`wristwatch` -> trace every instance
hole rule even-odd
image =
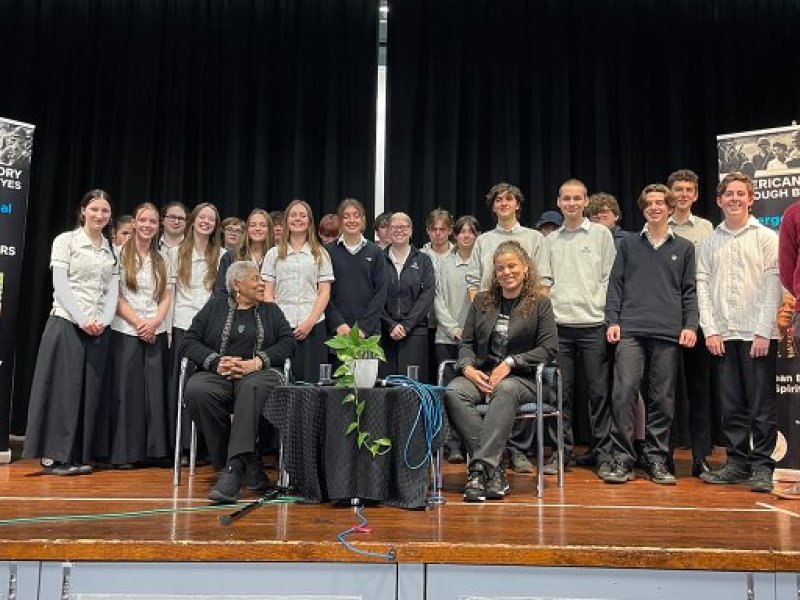
[[[510,355],[505,358],[503,362],[505,362],[508,366],[513,368],[516,364],[514,358]]]

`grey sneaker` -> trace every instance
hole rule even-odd
[[[495,468],[485,487],[485,495],[486,499],[500,499],[504,498],[510,488],[503,466],[501,465]]]
[[[768,467],[757,467],[754,468],[748,481],[751,491],[755,492],[768,493],[772,492],[773,488],[773,471]]]
[[[543,469],[543,473],[546,475],[558,475],[558,458],[559,454],[558,452],[554,452],[546,463]],[[567,453],[564,457],[563,466],[565,472],[569,470],[569,465],[571,460],[571,456]]]
[[[748,479],[746,472],[734,468],[727,464],[719,469],[700,474],[699,478],[703,481],[710,484],[738,484],[745,483]]]
[[[515,473],[532,473],[534,469],[532,464],[523,452],[511,452],[509,461],[511,467]]]
[[[611,471],[613,467],[613,462],[609,460],[610,461],[604,461],[599,463],[596,469],[596,474],[600,479],[604,479]]]

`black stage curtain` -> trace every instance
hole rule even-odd
[[[84,192],[96,186],[110,191],[117,212],[127,212],[144,200],[160,205],[178,199],[191,207],[206,200],[216,204],[223,216],[246,216],[252,208],[282,209],[294,196],[308,200],[317,215],[331,211],[345,195],[373,204],[378,0],[0,0],[0,21],[3,25],[3,58],[0,62],[0,115],[36,124],[30,204],[26,236],[22,301],[11,431],[24,431],[29,389],[40,335],[52,299],[48,256],[53,236],[73,225],[77,205]]]
[[[527,199],[522,221],[529,225],[544,209],[553,208],[560,183],[571,176],[585,180],[590,190],[615,193],[623,208],[623,226],[633,229],[644,223],[634,201],[645,184],[664,181],[671,171],[686,166],[702,176],[698,212],[719,221],[714,197],[717,161],[715,135],[723,133],[786,125],[800,116],[800,52],[796,46],[800,25],[800,1],[791,0],[390,0],[388,42],[387,207],[407,207],[418,224],[429,210],[440,205],[458,214],[475,214],[486,228],[494,226],[483,197],[493,183],[505,179],[520,186]]]

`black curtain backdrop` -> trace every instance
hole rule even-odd
[[[475,214],[486,228],[494,226],[483,197],[493,183],[505,179],[520,186],[528,201],[521,220],[528,225],[545,209],[554,208],[559,183],[572,176],[584,180],[591,191],[611,192],[620,200],[625,228],[641,227],[643,221],[634,201],[645,184],[664,181],[671,171],[686,166],[701,175],[701,197],[696,212],[719,221],[714,195],[717,162],[715,135],[723,133],[786,125],[800,116],[800,52],[796,43],[800,29],[800,1],[789,0],[390,0],[388,43],[387,208],[409,207],[413,220],[419,224],[430,209],[440,205],[458,214]]]
[[[111,192],[116,213],[127,212],[140,202],[182,201],[191,207],[203,201],[213,202],[224,216],[246,216],[252,208],[282,209],[294,196],[308,200],[316,214],[332,211],[341,198],[354,195],[370,207],[373,201],[378,2],[371,0],[0,0],[4,52],[0,65],[0,115],[36,124],[30,204],[27,224],[13,409],[12,432],[24,432],[29,390],[40,336],[51,302],[49,252],[53,236],[73,225],[77,206],[84,192],[98,186]]]

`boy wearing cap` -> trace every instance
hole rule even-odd
[[[546,237],[550,234],[558,229],[563,224],[563,217],[558,211],[551,210],[543,212],[535,225],[535,229],[541,233]]]
[[[608,282],[616,251],[611,233],[607,227],[590,221],[583,213],[589,201],[586,186],[578,179],[569,179],[560,186],[557,203],[563,215],[563,225],[548,236],[546,243],[546,263],[553,280],[550,295],[558,331],[559,345],[557,360],[562,374],[562,385],[565,465],[569,464],[573,447],[572,415],[574,383],[581,372],[586,383],[592,439],[592,443],[583,464],[610,463],[610,430],[611,418],[607,395],[608,387],[608,372],[604,317],[604,311]],[[543,472],[547,474],[556,474],[558,467],[558,457],[555,451]],[[555,432],[548,422],[550,438],[555,440]]]
[[[726,441],[727,463],[721,469],[701,474],[700,479],[711,484],[729,484],[748,483],[753,492],[772,491],[772,479],[775,463],[771,456],[777,437],[776,392],[775,384],[778,331],[775,317],[781,298],[778,261],[778,236],[749,214],[754,200],[754,190],[751,180],[741,172],[731,172],[717,186],[717,202],[726,218],[701,247],[698,258],[697,279],[701,325],[706,335],[706,346],[713,357],[719,374],[722,429]]]

